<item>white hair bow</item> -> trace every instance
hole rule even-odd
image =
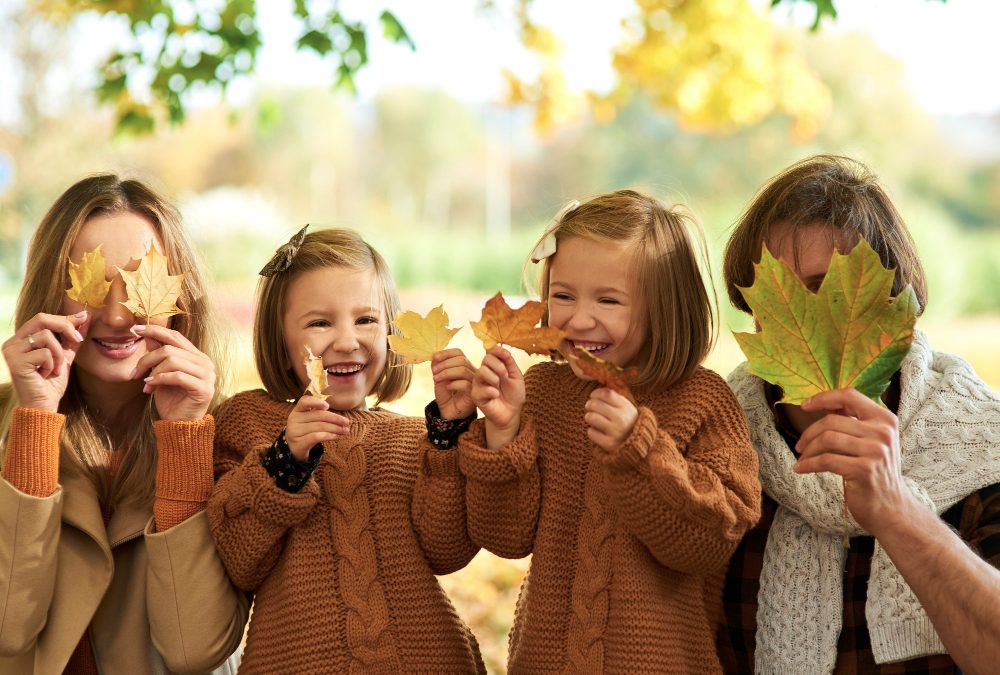
[[[564,217],[574,210],[580,205],[579,201],[574,199],[564,205],[549,223],[544,234],[541,239],[532,251],[530,258],[533,263],[537,263],[553,255],[556,251],[557,244],[555,232]]]

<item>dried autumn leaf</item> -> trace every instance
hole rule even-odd
[[[306,393],[321,398],[325,396],[325,391],[328,385],[328,381],[327,374],[320,357],[312,353],[311,348],[306,346],[307,355],[304,362],[309,380]]]
[[[765,247],[759,264],[755,265],[755,279],[752,287],[740,289],[760,327],[758,333],[740,333],[735,336],[748,360],[748,370],[763,379],[781,387],[784,393],[781,403],[797,404],[820,392],[841,388],[853,388],[877,402],[911,346],[918,302],[909,285],[895,297],[890,296],[895,272],[883,267],[878,256],[863,238],[848,255],[834,253],[827,273],[817,293],[809,292],[784,262],[775,259]]]
[[[169,276],[167,265],[167,258],[160,254],[152,244],[145,256],[141,259],[138,269],[132,272],[117,268],[125,283],[128,300],[121,303],[136,316],[152,319],[183,313],[175,304],[180,294],[184,274]]]
[[[581,347],[577,347],[568,356],[576,365],[583,374],[597,382],[602,386],[608,388],[625,397],[635,405],[635,400],[627,383],[638,376],[638,369],[633,367],[622,368],[610,362],[593,355]]]
[[[549,327],[538,327],[545,306],[539,301],[528,301],[521,307],[516,310],[511,309],[499,291],[495,296],[489,299],[484,307],[480,321],[470,323],[477,338],[481,340],[487,350],[499,344],[504,344],[524,351],[530,354],[548,354],[559,349],[566,334],[560,329]]]
[[[79,264],[69,260],[69,274],[71,282],[71,287],[65,291],[69,298],[87,307],[96,309],[104,307],[106,297],[112,283],[105,278],[106,263],[98,245],[94,250],[84,253]]]
[[[452,338],[461,328],[448,328],[448,316],[441,304],[433,309],[424,317],[413,311],[403,311],[393,321],[403,335],[388,335],[390,349],[402,357],[404,364],[416,364],[431,360],[433,354],[444,349]]]

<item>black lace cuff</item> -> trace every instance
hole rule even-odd
[[[286,492],[297,493],[306,483],[318,465],[323,454],[324,449],[322,444],[318,443],[310,449],[307,461],[301,462],[295,458],[285,440],[284,429],[275,442],[262,457],[261,463],[270,476],[274,479],[278,487]]]
[[[439,407],[436,400],[432,400],[425,408],[425,415],[428,437],[432,444],[439,449],[449,449],[456,444],[460,435],[466,431],[477,416],[475,410],[470,416],[460,419],[450,420],[442,418]]]

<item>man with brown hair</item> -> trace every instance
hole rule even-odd
[[[759,459],[764,496],[761,523],[749,532],[732,559],[724,591],[725,612],[717,643],[726,672],[797,673],[905,673],[994,672],[1000,657],[1000,491],[1000,396],[984,384],[963,360],[931,349],[925,336],[917,330],[913,346],[882,398],[884,408],[853,389],[822,392],[799,406],[780,404],[781,390],[751,374],[743,364],[732,373],[729,380],[746,414]],[[740,219],[725,251],[724,276],[733,305],[751,314],[739,287],[749,287],[764,244],[814,293],[822,283],[835,248],[845,253],[863,237],[896,274],[893,295],[910,284],[922,309],[928,299],[923,270],[904,222],[872,173],[858,162],[838,156],[814,156],[793,165],[763,186]],[[849,550],[840,543],[845,531],[852,535]],[[852,518],[844,518],[844,500]]]

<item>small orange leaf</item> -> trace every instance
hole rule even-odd
[[[555,327],[537,327],[544,310],[544,304],[538,301],[528,301],[520,308],[513,310],[507,303],[499,291],[495,296],[489,299],[484,307],[480,321],[470,323],[476,336],[483,342],[485,349],[489,350],[497,344],[504,344],[524,351],[530,354],[548,354],[559,349],[565,337],[565,333]]]
[[[403,311],[393,321],[403,335],[388,335],[390,350],[402,357],[404,364],[416,364],[431,360],[433,354],[444,349],[452,338],[461,328],[448,328],[448,316],[441,305],[432,309],[424,318],[414,311]]]
[[[306,393],[320,398],[324,398],[324,393],[328,385],[327,373],[323,366],[322,359],[312,353],[311,349],[308,345],[306,348],[307,354],[304,361],[309,379]]]
[[[639,372],[637,368],[631,367],[624,369],[610,362],[593,355],[581,347],[576,347],[573,353],[569,354],[568,358],[572,359],[583,374],[597,382],[602,386],[608,388],[625,397],[635,405],[635,400],[628,385],[629,380],[633,380],[638,376]]]
[[[138,269],[132,272],[117,268],[126,284],[127,300],[121,303],[136,316],[150,319],[184,313],[175,304],[180,294],[184,273],[174,276],[168,275],[167,258],[158,252],[152,243],[147,253],[141,260]]]
[[[84,253],[79,264],[69,260],[69,274],[71,282],[71,287],[65,291],[69,298],[87,307],[96,309],[104,307],[106,297],[111,285],[105,278],[106,263],[98,245],[94,250]]]

